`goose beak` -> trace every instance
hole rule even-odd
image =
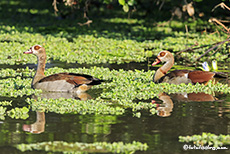
[[[28,50],[22,53],[27,54],[32,54],[33,53],[31,49]]]
[[[156,60],[152,63],[152,67],[153,66],[161,62],[159,58],[157,56]]]

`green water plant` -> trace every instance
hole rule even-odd
[[[3,120],[6,118],[4,117],[8,114],[6,113],[7,111],[6,112],[7,108],[6,106],[12,106],[12,101],[1,101],[0,104],[0,119]]]
[[[5,119],[5,116],[8,116],[14,119],[26,119],[30,116],[28,115],[29,109],[27,107],[17,108],[19,107],[11,108],[13,109],[7,111],[7,107],[0,106],[0,119],[3,120]]]
[[[62,141],[55,141],[51,142],[44,142],[29,144],[18,144],[14,146],[23,152],[28,151],[37,150],[41,151],[42,150],[48,152],[53,152],[72,153],[80,153],[78,154],[85,153],[106,153],[110,152],[115,153],[133,153],[137,151],[146,151],[148,147],[149,146],[145,143],[138,142],[134,141],[131,143],[116,142],[110,143],[104,142],[84,143],[80,142],[70,143]]]
[[[43,99],[39,97],[37,98],[39,99],[31,99],[29,98],[25,101],[29,104],[30,104],[33,111],[38,111],[53,112],[61,114],[69,113],[76,114],[83,114],[81,115],[88,114],[106,114],[119,115],[124,114],[124,109],[121,107],[117,106],[113,106],[111,102],[110,101],[106,101],[99,98],[94,99],[96,100],[91,99],[86,101],[77,100],[73,99],[67,99],[63,98],[57,99]]]
[[[12,109],[8,111],[7,110],[7,115],[12,118],[19,119],[26,119],[30,116],[28,115],[29,109],[26,107],[19,108],[17,107]]]
[[[2,120],[6,119],[5,118],[6,113],[5,113],[7,109],[6,107],[0,106],[0,119]]]
[[[219,147],[225,145],[230,145],[230,135],[221,135],[223,134],[218,135],[211,133],[209,133],[203,132],[202,135],[183,136],[179,136],[179,142],[184,142],[188,143],[191,142],[196,145],[198,146],[200,145],[204,146],[205,145],[210,145],[214,147]]]
[[[29,67],[24,68],[26,69],[22,68],[13,69],[9,68],[3,69],[0,70],[0,74],[1,78],[13,78],[18,76],[23,77],[29,77],[34,75],[34,70],[30,69],[29,68]]]
[[[126,71],[122,69],[118,70],[111,70],[107,68],[100,67],[63,69],[63,68],[54,67],[46,70],[46,75],[62,72],[73,72],[93,75],[98,78],[105,80],[101,85],[93,86],[91,90],[92,92],[98,91],[99,88],[101,91],[96,98],[84,101],[72,99],[66,99],[62,98],[58,99],[43,99],[40,95],[41,91],[32,89],[30,85],[31,81],[31,73],[25,73],[25,77],[16,76],[22,72],[10,71],[17,77],[0,80],[0,87],[2,88],[1,95],[10,97],[14,96],[36,95],[37,98],[27,98],[26,101],[30,106],[33,111],[41,110],[45,112],[53,112],[61,114],[69,113],[76,114],[105,114],[120,115],[125,113],[125,111],[131,109],[135,117],[140,117],[142,110],[148,111],[152,114],[156,114],[156,104],[152,104],[150,100],[158,97],[158,94],[163,92],[168,94],[179,93],[196,93],[203,92],[209,94],[215,95],[215,92],[225,93],[226,94],[230,93],[230,88],[227,84],[223,84],[218,82],[215,84],[211,81],[206,84],[194,84],[196,85],[188,84],[189,85],[183,84],[177,85],[165,83],[156,84],[151,81],[154,71],[132,70]],[[29,72],[26,67],[25,72]]]
[[[13,78],[9,78],[0,80],[0,90],[1,88],[0,95],[3,96],[12,97],[16,97],[20,96],[21,97],[25,95],[31,95],[37,92],[39,92],[39,90],[32,89],[31,86],[31,79],[29,78],[23,79],[19,76],[20,77]]]
[[[181,57],[190,60],[191,64],[196,62],[197,58],[203,54],[204,50],[208,48],[211,43],[224,40],[225,36],[221,36],[210,34],[202,35],[195,33],[187,34],[182,31],[178,32],[167,30],[161,30],[162,27],[153,27],[149,28],[142,25],[146,22],[142,20],[113,18],[111,19],[103,19],[103,22],[107,23],[118,24],[123,23],[134,26],[129,27],[127,31],[132,31],[125,35],[128,38],[119,38],[123,35],[119,33],[112,34],[117,36],[110,37],[111,33],[109,30],[102,31],[99,37],[97,32],[88,33],[87,29],[85,34],[79,35],[78,32],[83,29],[75,29],[73,35],[65,31],[59,31],[53,35],[49,34],[32,33],[25,30],[21,31],[14,26],[9,26],[3,25],[0,27],[4,30],[9,31],[8,33],[0,32],[0,42],[1,48],[0,52],[2,56],[0,58],[0,64],[6,64],[15,65],[29,63],[36,63],[36,57],[32,57],[23,55],[23,51],[25,51],[32,46],[36,44],[39,44],[45,47],[47,54],[48,60],[53,60],[70,63],[89,64],[114,63],[120,64],[126,62],[142,62],[147,60],[147,58],[157,54],[160,50],[169,50],[175,52],[183,50],[199,41],[198,47],[204,46],[206,45],[207,47],[195,50],[192,52],[182,52]],[[223,47],[221,51],[209,56],[210,61],[218,58],[218,61],[224,62],[228,55],[227,56],[228,51]],[[147,39],[139,33],[143,32],[145,36],[156,33],[166,33],[168,36],[158,40],[154,37],[151,39]],[[200,60],[208,60],[205,56]],[[163,27],[163,29],[168,29],[168,27]],[[132,35],[137,35],[133,39]],[[121,28],[117,28],[119,32]],[[76,33],[78,37],[74,37]],[[187,37],[187,39],[183,38]]]
[[[27,50],[32,46],[36,44],[40,44],[46,49],[47,55],[49,59],[61,61],[69,63],[85,63],[89,64],[112,63],[121,63],[134,61],[138,61],[138,62],[146,60],[147,56],[144,50],[137,41],[133,40],[116,40],[108,38],[100,37],[96,37],[89,35],[83,35],[73,39],[73,42],[69,42],[66,38],[62,37],[63,36],[56,37],[49,35],[44,36],[40,34],[33,35],[28,33],[23,33],[17,32],[14,34],[20,41],[20,37],[25,38],[24,43],[29,42],[27,46],[24,45],[15,41],[13,37],[8,34],[0,34],[0,40],[1,42],[1,37],[10,39],[13,42],[10,48],[8,43],[0,43],[2,47],[0,51],[2,55],[0,59],[0,64],[9,64],[13,65],[18,64],[32,63],[36,63],[36,58],[23,55],[23,51]]]
[[[6,115],[7,116],[8,116],[15,119],[27,119],[29,117],[28,112],[29,112],[29,108],[25,107],[25,106],[21,108],[17,107],[12,107],[12,101],[1,101],[0,104],[0,119],[4,120]],[[8,109],[9,106],[12,109]]]
[[[106,82],[92,88],[93,89],[99,88],[104,89],[98,98],[94,100],[88,100],[84,102],[87,105],[83,108],[75,107],[79,109],[84,109],[88,113],[100,113],[102,110],[101,114],[112,114],[116,113],[123,114],[126,109],[131,109],[134,113],[135,116],[140,117],[140,110],[147,110],[151,112],[149,113],[155,114],[155,104],[152,104],[150,100],[149,102],[143,100],[148,100],[157,97],[159,93],[164,92],[169,94],[174,93],[195,93],[202,92],[210,94],[214,94],[215,92],[230,93],[230,89],[227,84],[218,83],[214,84],[210,81],[205,85],[196,83],[195,85],[189,84],[188,85],[184,84],[177,85],[165,83],[157,84],[151,82],[152,76],[152,71],[145,72],[138,70],[133,71],[115,70],[111,70],[104,68],[93,67],[89,69],[83,68],[79,68],[77,72],[86,73],[90,73],[103,79],[112,81]],[[70,104],[76,102],[72,100],[48,100],[42,101],[42,99],[38,100],[39,101],[29,99],[27,102],[36,107],[32,108],[35,110],[39,109],[39,107],[46,106],[44,109],[49,112],[53,110],[55,112],[62,113],[59,109],[63,109],[63,113],[71,111],[72,112],[81,113],[85,113],[81,111],[73,111],[74,108],[69,109],[65,104]],[[48,70],[48,74],[62,70],[58,68],[53,68]],[[99,107],[102,109],[97,111],[96,107],[100,104],[106,105],[103,107]],[[91,106],[97,105],[92,109],[96,109],[94,111],[87,107],[88,105]],[[119,107],[117,112],[113,112],[115,105]],[[67,72],[77,70],[73,69],[68,69]],[[62,104],[61,102],[67,102]],[[110,109],[112,112],[108,112]],[[52,103],[52,107],[50,106]],[[118,111],[120,110],[123,112]]]
[[[0,104],[0,106],[12,106],[12,101],[1,101]]]
[[[7,108],[6,107],[0,106],[0,114],[1,116],[5,114]]]

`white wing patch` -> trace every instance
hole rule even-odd
[[[188,78],[188,73],[185,73],[184,76],[186,78]]]

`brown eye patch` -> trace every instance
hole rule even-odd
[[[34,47],[35,50],[39,50],[41,47],[37,45]]]
[[[166,53],[165,52],[161,52],[160,55],[160,57],[164,57]]]

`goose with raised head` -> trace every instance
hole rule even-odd
[[[167,82],[165,83],[177,84],[186,83],[184,84],[193,83],[191,84],[200,83],[205,83],[212,79],[215,74],[216,73],[206,71],[194,70],[175,70],[167,74],[167,73],[171,68],[174,64],[174,56],[168,51],[161,51],[158,55],[156,59],[153,63],[152,66],[153,66],[159,63],[160,62],[165,62],[165,64],[158,69],[155,73],[153,79],[154,82],[156,83]]]
[[[62,92],[75,92],[79,93],[80,92],[84,92],[89,89],[94,85],[98,85],[103,81],[101,80],[93,77],[89,75],[72,73],[62,73],[54,74],[49,76],[45,76],[44,72],[45,70],[46,59],[46,55],[45,48],[40,45],[34,45],[28,50],[23,53],[26,54],[33,54],[37,56],[38,65],[37,66],[37,70],[34,77],[33,76],[32,84],[32,88],[38,89],[42,89],[43,91]]]

